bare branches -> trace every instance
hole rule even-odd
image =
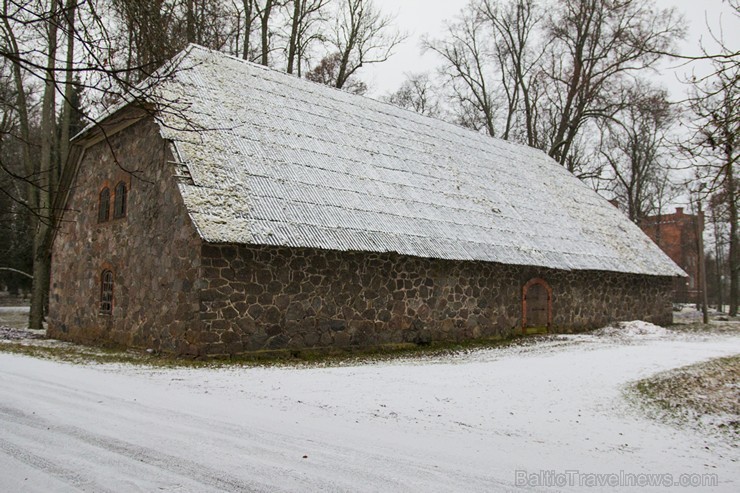
[[[675,121],[675,112],[668,101],[666,92],[651,86],[644,82],[639,82],[625,94],[625,106],[614,118],[603,122],[601,132],[604,138],[599,152],[608,165],[611,179],[611,190],[619,201],[625,205],[627,214],[632,221],[639,224],[643,218],[660,212],[666,200],[670,198],[668,150],[669,144],[667,135]]]
[[[502,138],[509,139],[517,131],[517,127],[524,127],[517,132],[525,134],[522,140],[532,147],[538,144],[536,103],[537,105],[540,71],[539,64],[545,52],[545,47],[533,39],[543,19],[543,14],[532,0],[518,0],[504,5],[492,0],[484,0],[480,7],[480,12],[492,27],[495,43],[495,57],[500,68],[501,78],[501,86],[505,94],[508,109]],[[517,121],[523,119],[523,124]]]
[[[572,172],[580,176],[594,176],[585,157],[590,151],[574,147],[582,140],[577,137],[589,123],[612,118],[624,106],[620,95],[633,83],[633,74],[652,66],[683,31],[681,21],[672,10],[654,11],[647,0],[625,2],[620,0],[557,0],[546,13],[537,0],[473,0],[441,40],[425,41],[425,47],[440,55],[458,122],[476,129],[483,129],[490,135],[541,148]]]
[[[736,65],[728,67],[720,61],[715,60],[715,73],[703,82],[694,85],[689,100],[691,119],[688,125],[693,134],[692,140],[681,146],[684,153],[692,159],[698,175],[697,181],[703,185],[703,189],[721,199],[725,204],[728,214],[729,230],[730,315],[737,315],[740,292],[740,241],[738,237],[738,188],[735,168],[738,161],[738,136],[740,136],[740,67]]]
[[[386,61],[392,54],[395,47],[406,37],[393,27],[391,17],[382,14],[374,4],[372,0],[341,0],[333,35],[329,40],[333,50],[340,54],[339,66],[334,84],[336,88],[343,88],[349,79],[364,65]]]
[[[311,81],[330,86],[336,87],[339,76],[342,60],[342,55],[339,51],[323,58],[311,71],[306,74],[306,78]],[[342,89],[353,94],[362,95],[367,91],[367,85],[352,74],[345,79],[342,85]]]
[[[489,62],[490,51],[488,40],[490,33],[486,28],[485,21],[476,10],[464,11],[459,21],[448,25],[447,38],[440,40],[425,40],[424,44],[425,48],[434,52],[441,56],[445,63],[443,73],[451,85],[453,97],[456,101],[456,109],[458,123],[477,130],[484,129],[489,136],[496,136],[496,110],[498,106],[493,88],[495,78],[494,69]]]
[[[312,44],[326,38],[318,29],[325,23],[324,12],[330,0],[293,0],[293,8],[290,20],[290,33],[286,50],[287,60],[287,73],[297,72],[298,76],[302,76],[302,64],[306,61]]]
[[[684,31],[683,23],[673,10],[654,11],[645,0],[626,2],[615,0],[558,0],[558,7],[549,18],[547,27],[551,70],[546,72],[552,84],[551,91],[557,91],[558,99],[550,98],[558,117],[549,139],[548,154],[565,165],[574,138],[584,123],[595,114],[608,117],[620,109],[622,102],[611,97],[620,92],[620,86],[628,82],[630,74],[651,67]]]
[[[441,111],[438,94],[439,90],[435,85],[430,77],[429,73],[419,73],[417,74],[406,74],[406,80],[398,90],[385,98],[386,101],[402,108],[411,110],[423,115],[435,117],[439,116]]]
[[[34,276],[23,271],[17,269],[6,267],[0,267],[0,271],[6,271],[16,273],[24,276],[33,280]]]

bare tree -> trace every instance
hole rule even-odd
[[[341,0],[333,33],[329,40],[332,52],[340,53],[338,67],[333,85],[338,88],[343,88],[349,79],[364,65],[386,61],[392,54],[394,49],[405,37],[393,27],[391,17],[383,15],[371,0]]]
[[[736,64],[729,67],[719,62],[715,62],[716,69],[712,76],[694,86],[689,102],[691,117],[688,125],[693,132],[693,138],[689,144],[683,146],[684,152],[693,159],[701,180],[707,184],[707,193],[722,192],[726,205],[730,227],[729,239],[730,315],[736,316],[738,308],[738,299],[740,264],[740,245],[738,241],[738,189],[734,168],[738,159],[737,139],[740,134],[740,98],[738,90],[738,82],[740,78],[740,65]]]
[[[625,105],[612,119],[604,121],[601,128],[603,143],[599,152],[608,165],[610,173],[612,191],[619,201],[625,205],[627,214],[632,221],[638,224],[647,216],[658,212],[665,198],[663,195],[668,192],[668,163],[666,157],[668,146],[668,133],[675,121],[675,114],[664,90],[654,88],[643,81],[628,90],[624,96]]]
[[[124,0],[112,0],[112,8],[124,25],[126,38],[122,43],[126,50],[126,68],[141,67],[140,71],[128,71],[129,79],[133,76],[136,80],[144,78],[162,64],[167,57],[176,52],[179,47],[184,46],[183,42],[175,39],[174,26],[177,22],[174,5],[168,3],[163,0],[153,0],[149,2],[131,2]]]
[[[260,40],[261,44],[260,59],[260,65],[269,66],[269,56],[271,49],[271,38],[272,36],[270,20],[273,12],[273,8],[281,6],[280,2],[276,0],[252,0],[252,5],[251,10],[259,22],[260,28]]]
[[[385,100],[397,106],[414,111],[423,115],[435,117],[440,116],[440,104],[438,96],[438,88],[435,87],[428,73],[419,73],[415,74],[406,74],[406,79],[398,90],[385,98]]]
[[[49,271],[48,250],[44,249],[50,230],[51,193],[50,189],[53,159],[52,155],[55,131],[55,88],[58,20],[60,13],[55,2],[45,2],[33,6],[43,10],[37,13],[29,13],[26,9],[29,5],[3,0],[2,18],[3,57],[11,63],[12,81],[15,85],[16,105],[15,110],[19,121],[17,138],[22,142],[23,175],[10,175],[25,183],[25,195],[15,199],[32,213],[31,220],[33,272],[33,280],[31,301],[32,307],[29,318],[29,327],[39,330],[42,326]],[[26,53],[24,46],[29,40],[19,36],[17,30],[24,23],[33,26],[33,34],[46,45],[45,56],[38,56],[26,61],[37,69],[35,82],[40,81],[43,94],[41,105],[41,126],[43,137],[39,145],[40,156],[34,159],[32,148],[33,139],[31,134],[30,107],[27,94],[24,60]],[[12,174],[8,166],[2,162],[5,173]],[[48,23],[41,21],[42,18],[53,20]]]
[[[311,71],[306,74],[306,79],[326,85],[336,87],[336,83],[341,65],[342,55],[337,52],[323,58]],[[344,81],[342,89],[351,93],[361,95],[367,93],[367,85],[354,75],[352,75]]]
[[[454,110],[457,115],[457,122],[464,126],[478,130],[484,129],[489,136],[496,136],[496,110],[503,105],[499,105],[495,92],[495,68],[490,63],[490,32],[483,17],[481,16],[476,4],[471,3],[468,9],[464,10],[459,20],[447,26],[447,37],[441,40],[424,40],[424,47],[440,55],[444,61],[443,73],[452,93]]]
[[[236,24],[234,27],[233,41],[235,54],[246,60],[251,60],[254,58],[253,47],[251,40],[254,29],[255,22],[257,18],[253,6],[253,0],[242,0],[241,7],[235,3],[233,5],[236,16]]]
[[[147,77],[189,43],[196,43],[214,49],[223,49],[235,29],[232,25],[234,12],[221,0],[155,0],[147,1],[111,0],[113,10],[125,27],[121,32],[127,39],[121,43],[127,52],[128,68],[139,67],[138,71],[128,70],[132,75],[136,74],[139,80]],[[106,35],[113,35],[112,30],[106,30]],[[95,11],[98,16],[103,15]]]
[[[292,10],[289,23],[290,31],[287,48],[287,73],[297,73],[300,78],[302,74],[302,63],[305,59],[313,42],[321,40],[323,36],[316,29],[326,20],[322,17],[330,0],[293,0],[291,5],[287,4]]]
[[[533,0],[515,0],[504,3],[494,0],[483,0],[479,7],[481,14],[490,25],[494,36],[494,54],[500,73],[501,87],[506,97],[507,107],[505,123],[502,138],[509,140],[516,133],[520,134],[518,139],[530,146],[538,146],[537,125],[537,108],[539,81],[541,76],[539,64],[544,53],[544,46],[535,39],[537,30],[543,18],[543,14]]]
[[[230,13],[223,0],[186,0],[179,10],[184,10],[182,15],[185,19],[185,42],[190,43],[195,43],[215,49],[221,49],[226,43],[227,38],[230,34]]]
[[[611,118],[622,106],[622,100],[613,96],[621,94],[621,88],[631,75],[654,65],[685,31],[682,20],[673,9],[657,9],[650,0],[558,0],[552,10],[547,23],[547,43],[549,51],[545,68],[549,81],[547,105],[554,124],[549,130],[547,150],[549,154],[572,172],[577,171],[567,162],[575,138],[586,122],[592,119]]]
[[[77,0],[66,0],[65,7],[61,13],[63,17],[62,22],[67,26],[66,33],[66,54],[64,78],[63,106],[60,118],[59,153],[58,159],[60,164],[58,168],[59,173],[53,177],[56,183],[59,179],[63,163],[66,163],[69,152],[69,145],[70,133],[74,108],[72,107],[75,89],[75,84],[73,71],[74,65],[74,47],[75,39],[73,35],[75,24],[75,16],[77,4]],[[58,186],[54,182],[53,187]]]
[[[20,144],[20,166],[14,166],[5,159],[9,156],[3,151],[0,161],[3,176],[13,179],[2,192],[25,210],[30,223],[33,280],[29,324],[32,328],[41,329],[48,290],[51,240],[57,215],[53,206],[63,163],[69,151],[67,143],[73,124],[75,85],[73,74],[74,70],[75,24],[77,5],[75,1],[56,0],[28,2],[4,0],[2,4],[0,31],[0,50],[9,81],[14,87],[14,105],[4,107],[4,117],[11,113],[17,122],[8,134],[2,136],[3,143]]]
[[[13,86],[13,105],[3,108],[11,112],[15,123],[10,134],[1,137],[19,145],[18,157],[23,166],[12,166],[4,152],[0,157],[0,166],[4,177],[10,177],[12,181],[2,180],[0,192],[24,210],[30,219],[32,239],[33,279],[29,325],[36,330],[42,327],[48,291],[51,243],[63,211],[60,201],[64,191],[59,179],[69,151],[68,138],[79,123],[78,107],[81,91],[85,89],[90,100],[110,102],[129,91],[134,99],[146,95],[157,79],[141,84],[135,84],[140,74],[147,71],[149,67],[131,65],[132,57],[119,55],[119,39],[96,9],[97,2],[77,2],[73,0],[3,0],[0,6],[0,56],[4,73]]]
[[[15,177],[25,175],[24,169],[27,165],[22,157],[26,145],[18,137],[19,118],[16,109],[17,100],[16,89],[8,61],[0,58],[0,272],[0,285],[5,285],[10,292],[29,291],[31,286],[32,259],[33,251],[31,225],[31,216],[24,203],[28,188],[25,182]],[[32,115],[32,120],[37,120],[36,115]]]
[[[712,225],[712,235],[714,252],[713,265],[713,289],[718,311],[724,311],[725,273],[729,271],[729,266],[727,262],[727,248],[729,244],[729,221],[727,204],[727,200],[723,191],[719,190],[709,197],[709,219]]]
[[[533,0],[472,0],[458,21],[448,26],[447,36],[441,40],[425,41],[425,46],[439,54],[444,61],[444,72],[450,84],[459,122],[477,129],[484,129],[489,135],[515,140],[544,149],[559,162],[579,176],[594,176],[594,170],[583,168],[588,149],[574,147],[581,140],[577,137],[590,122],[611,118],[623,105],[618,96],[631,82],[631,74],[653,65],[683,32],[682,22],[673,10],[655,10],[649,0],[557,0],[544,11],[544,3]]]

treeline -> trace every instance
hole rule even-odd
[[[733,174],[736,152],[738,53],[718,41],[718,48],[694,59],[710,60],[716,70],[709,76],[690,81],[690,97],[679,104],[670,100],[664,88],[653,83],[652,72],[663,59],[695,61],[676,52],[676,44],[686,34],[685,23],[674,9],[659,9],[652,0],[471,0],[444,31],[425,38],[422,49],[438,55],[439,69],[410,75],[397,91],[384,97],[390,102],[423,114],[445,119],[487,134],[539,148],[596,189],[614,197],[633,221],[664,210],[680,194],[706,209],[716,238],[712,252],[730,285],[729,303],[737,310],[738,247],[737,242],[737,188]],[[48,290],[49,250],[59,215],[57,196],[60,178],[69,152],[69,138],[87,124],[95,123],[95,108],[146,94],[158,68],[191,42],[321,83],[363,95],[369,89],[362,79],[363,67],[387,60],[405,37],[394,21],[371,0],[2,0],[0,31],[0,109],[2,116],[0,159],[0,265],[28,272],[33,276],[31,327],[40,328]],[[0,280],[19,287],[28,281],[2,270]],[[740,12],[737,0],[730,1],[736,15]],[[674,173],[678,165],[691,172]]]

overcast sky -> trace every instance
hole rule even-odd
[[[422,55],[420,51],[420,40],[426,34],[433,38],[442,36],[446,21],[454,19],[460,10],[467,4],[469,0],[374,0],[383,12],[395,15],[396,19],[395,23],[401,31],[408,33],[408,39],[398,48],[392,58],[383,63],[364,67],[359,75],[370,84],[370,96],[379,96],[395,90],[404,81],[404,72],[416,72],[432,70],[440,64],[439,58],[430,53]],[[706,23],[710,24],[715,31],[719,32],[720,18],[725,38],[735,48],[740,47],[740,21],[734,17],[727,3],[720,0],[654,0],[660,8],[675,7],[684,14],[689,26],[689,33],[686,39],[681,45],[682,52],[688,54],[699,54],[699,42],[702,38],[708,47],[711,41]],[[664,64],[662,69],[663,75],[661,79],[671,92],[674,98],[681,98],[685,89],[676,79],[692,70],[702,70],[696,64],[680,67],[674,64]]]

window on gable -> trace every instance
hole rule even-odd
[[[112,314],[113,290],[113,273],[109,270],[104,270],[101,275],[100,300],[100,314]]]
[[[121,218],[126,215],[127,201],[127,190],[126,186],[124,182],[120,182],[115,186],[114,205],[114,211],[113,218]]]
[[[100,191],[99,198],[98,222],[105,222],[109,220],[110,206],[110,191],[108,187],[106,187]]]

